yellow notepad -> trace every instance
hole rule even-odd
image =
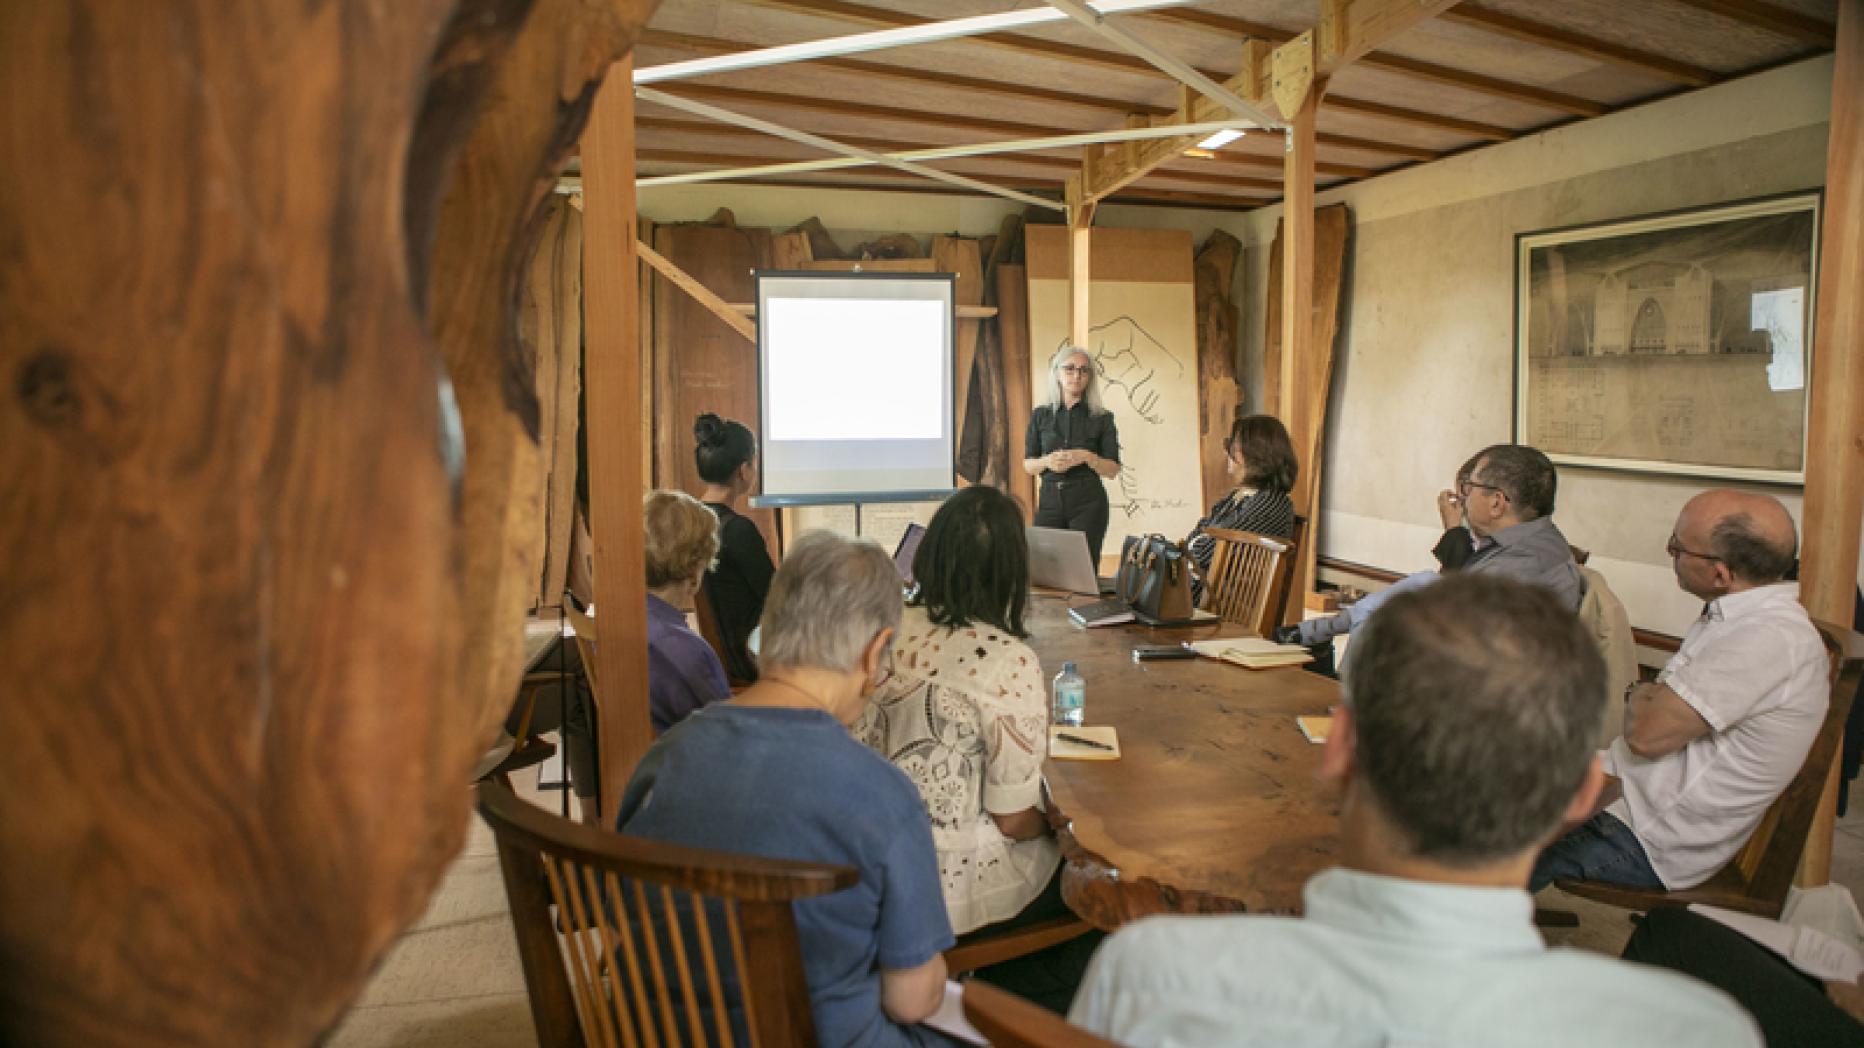
[[[1326,742],[1331,728],[1332,717],[1321,715],[1297,716],[1297,724],[1303,735],[1312,743],[1318,744]]]
[[[1242,637],[1189,642],[1185,646],[1202,656],[1254,669],[1299,665],[1311,661],[1313,656],[1306,648],[1296,645],[1279,644],[1267,639],[1252,637]]]
[[[1051,726],[1049,731],[1050,737],[1050,758],[1066,760],[1117,760],[1120,756],[1119,742],[1116,728],[1109,726],[1089,726],[1075,727]],[[1101,745],[1095,746],[1073,741],[1061,736],[1069,736]]]

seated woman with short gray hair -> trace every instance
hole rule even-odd
[[[917,1024],[932,1014],[942,999],[946,969],[941,952],[953,945],[929,826],[917,790],[901,771],[849,734],[881,674],[902,610],[899,576],[889,555],[874,543],[819,531],[803,535],[786,553],[763,608],[759,682],[728,701],[707,705],[667,732],[644,756],[625,792],[616,824],[623,833],[671,843],[765,857],[847,865],[860,871],[854,888],[793,904],[819,1045],[902,1046],[950,1043],[941,1035]]]

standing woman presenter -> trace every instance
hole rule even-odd
[[[1075,530],[1085,533],[1097,573],[1110,515],[1109,501],[1103,482],[1120,474],[1119,445],[1114,416],[1101,402],[1094,363],[1083,348],[1065,344],[1051,360],[1047,402],[1034,407],[1025,440],[1024,470],[1041,480],[1034,525]]]

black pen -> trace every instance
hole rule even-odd
[[[1055,738],[1078,745],[1104,750],[1111,751],[1116,747],[1101,742],[1063,732],[1058,732]]]

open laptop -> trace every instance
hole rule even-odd
[[[916,522],[908,524],[893,555],[893,560],[904,584],[911,586],[913,581],[912,570],[917,550],[926,532],[926,528]]]
[[[1029,554],[1030,578],[1032,585],[1091,595],[1114,592],[1113,580],[1098,577],[1083,533],[1074,530],[1027,526],[1026,531]]]

